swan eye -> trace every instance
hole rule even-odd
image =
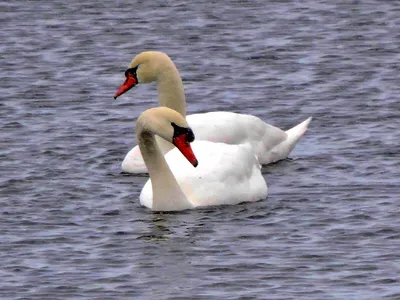
[[[173,139],[179,136],[184,135],[185,135],[185,141],[188,143],[190,143],[194,141],[195,137],[193,132],[191,128],[179,126],[172,122],[171,124],[174,129]]]
[[[193,132],[191,128],[187,128],[186,141],[190,143],[194,141],[195,139],[194,133]]]
[[[125,77],[128,77],[129,74],[133,75],[135,79],[136,77],[137,79],[137,73],[136,75],[138,67],[137,65],[136,67],[132,68],[128,68],[125,72]]]

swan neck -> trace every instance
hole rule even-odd
[[[136,135],[139,142],[139,147],[149,174],[152,184],[153,200],[151,209],[154,211],[166,211],[181,210],[191,208],[192,204],[187,199],[176,180],[169,167],[156,141],[154,133],[147,130],[143,130]]]
[[[177,69],[174,65],[173,67],[169,68],[159,75],[157,81],[157,85],[159,105],[167,107],[179,112],[182,116],[186,117],[186,100],[182,80]]]

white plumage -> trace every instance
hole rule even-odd
[[[200,164],[195,169],[176,148],[172,150],[164,156],[173,174],[186,197],[193,205],[193,207],[204,206],[228,204],[237,204],[241,202],[254,201],[267,198],[267,185],[261,173],[259,164],[255,157],[245,146],[233,145],[203,141],[196,141],[191,144],[194,152]],[[140,195],[140,203],[148,208],[152,208],[152,202],[153,196],[151,178],[146,183]]]

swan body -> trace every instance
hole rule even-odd
[[[187,147],[189,143],[182,145],[173,143],[177,146],[164,157],[154,136],[158,135],[169,142],[173,142],[172,136],[175,136],[171,123],[177,124],[179,128],[189,128],[185,118],[172,109],[161,107],[146,110],[137,120],[136,131],[139,147],[143,156],[144,162],[149,172],[150,178],[142,189],[140,196],[140,203],[154,211],[175,211],[204,206],[228,204],[237,204],[241,202],[261,200],[267,198],[267,185],[261,173],[259,164],[256,158],[247,145],[232,145],[221,143],[215,143],[207,141],[196,141],[190,144],[195,157],[182,148]]]
[[[311,120],[311,117],[291,129],[285,131],[264,122],[259,118],[251,115],[228,112],[214,112],[186,115],[186,101],[182,81],[178,71],[171,59],[165,53],[149,51],[137,55],[130,64],[125,74],[127,79],[117,92],[114,98],[120,96],[138,83],[157,82],[159,105],[174,109],[187,119],[189,125],[195,133],[196,139],[235,145],[246,145],[253,152],[260,164],[266,165],[286,158],[306,131]],[[140,150],[137,146],[128,152],[122,163],[122,170],[131,173],[146,173],[147,169],[141,155]],[[165,154],[172,149],[174,145],[157,138],[161,151]]]

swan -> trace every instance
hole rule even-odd
[[[241,202],[261,200],[267,198],[267,185],[261,173],[261,167],[253,153],[246,146],[200,141],[193,142],[195,137],[185,118],[176,111],[166,107],[155,107],[147,110],[140,115],[136,123],[136,135],[140,150],[150,177],[143,187],[140,196],[140,203],[153,211],[178,211],[203,206],[230,204],[237,204]],[[156,135],[177,147],[164,155],[160,149],[156,140]]]
[[[197,140],[202,140],[232,144],[246,144],[250,147],[260,163],[264,165],[278,161],[287,157],[293,149],[298,140],[302,137],[311,121],[311,117],[291,129],[285,131],[264,122],[257,117],[251,115],[228,112],[213,112],[194,114],[186,116],[186,101],[183,84],[179,73],[175,65],[167,54],[155,51],[145,51],[134,57],[125,73],[126,80],[117,91],[114,96],[114,100],[139,83],[147,83],[156,82],[158,93],[159,106],[168,107],[175,110],[185,117],[190,126],[195,133]],[[122,171],[130,173],[146,173],[147,171],[141,155],[140,150],[137,146],[128,152],[122,163]],[[157,138],[161,151],[165,153],[172,149],[173,145],[161,139]]]

